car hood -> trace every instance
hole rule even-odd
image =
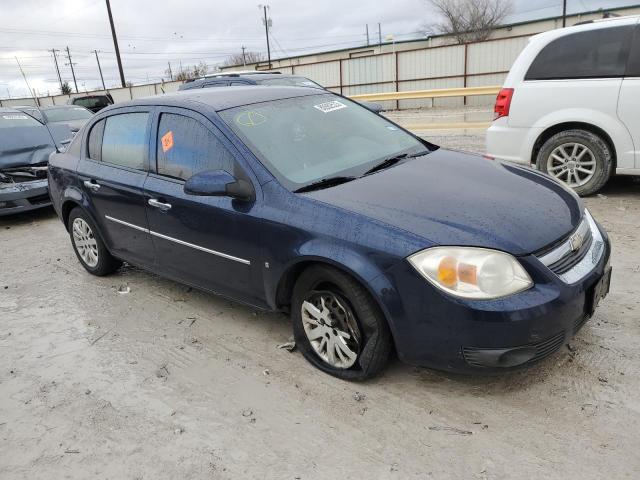
[[[429,154],[344,184],[306,194],[316,200],[377,220],[420,236],[432,245],[454,245],[492,248],[518,255],[525,255],[542,249],[566,236],[579,224],[583,209],[579,198],[554,181],[529,168],[490,160],[474,155],[440,149]]]
[[[31,127],[22,127],[0,128],[0,169],[28,166],[47,162],[50,154],[55,151],[54,143],[52,137],[56,140],[58,147],[62,146],[61,142],[71,138],[71,133],[68,127],[64,126],[54,126],[50,126],[50,133],[45,126]]]

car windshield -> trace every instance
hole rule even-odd
[[[331,94],[291,98],[237,107],[219,112],[223,119],[243,140],[252,151],[280,182],[288,189],[295,190],[328,178],[339,176],[360,176],[385,159],[404,154],[409,155],[428,151],[426,144],[394,125],[384,118],[353,102]]]
[[[263,79],[256,80],[257,84],[269,86],[300,86],[318,88],[323,88],[318,84],[307,78],[303,77],[297,77],[282,77]]]
[[[10,113],[4,112],[0,114],[0,128],[23,127],[40,127],[43,125],[30,116],[24,113]]]
[[[74,104],[80,106],[88,108],[95,108],[99,107],[102,108],[110,105],[109,99],[105,96],[97,96],[95,97],[89,97],[77,98],[74,100]]]
[[[70,107],[68,108],[56,108],[44,111],[43,112],[48,122],[55,122],[79,120],[87,119],[92,116],[92,112],[82,107]]]

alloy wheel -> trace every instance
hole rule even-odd
[[[359,327],[353,312],[345,299],[332,291],[312,291],[302,304],[301,310],[303,327],[306,335],[315,353],[325,362],[334,368],[347,369],[354,365],[358,357],[361,337]]]
[[[93,268],[97,266],[98,262],[98,246],[97,241],[91,228],[85,220],[81,218],[75,218],[72,224],[72,232],[74,244],[80,256],[87,266]]]
[[[553,150],[547,160],[547,173],[568,185],[569,187],[574,188],[582,186],[589,182],[596,173],[596,160],[594,154],[588,147],[580,143],[573,142],[560,145]]]

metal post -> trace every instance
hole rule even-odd
[[[244,46],[242,46],[242,54],[243,62],[243,66],[246,66],[246,58],[245,53],[246,47]]]
[[[102,84],[104,90],[106,91],[106,87],[104,81],[100,63],[99,61],[98,52],[97,50],[94,50],[95,55],[98,66],[99,71]]]
[[[379,46],[380,48],[382,43],[381,28],[381,23],[378,23],[378,32],[379,42]]]
[[[566,27],[566,23],[567,5],[567,0],[563,0],[563,7],[562,24],[563,28]]]
[[[75,74],[73,67],[73,63],[70,54],[69,48],[67,45],[66,49],[67,53],[67,57],[69,61],[67,65],[71,67],[72,75],[75,87],[76,93],[79,93],[76,79]]]
[[[370,41],[369,32],[368,24],[366,24],[366,32],[367,46],[369,46],[370,45]]]
[[[57,74],[59,79],[59,82],[61,90],[62,90],[62,83],[61,76],[57,60],[57,57],[56,52],[59,50],[53,49],[51,51],[53,55],[55,65]]]
[[[171,81],[173,81],[173,75],[170,62],[168,62],[168,70]]]
[[[106,0],[106,3],[111,30],[114,45],[118,67],[121,81],[121,85],[123,88],[127,86],[126,85],[120,54],[112,14],[110,4],[110,0]]]
[[[268,58],[268,69],[271,69],[270,45],[269,40],[269,28],[267,14],[267,5],[263,5],[264,17],[264,21],[266,37],[267,48]]]

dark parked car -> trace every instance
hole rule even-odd
[[[60,106],[52,106],[37,108],[33,106],[20,106],[15,108],[23,112],[28,114],[39,121],[48,125],[68,125],[69,129],[75,134],[87,121],[93,114],[92,112],[83,107],[67,106],[62,105]]]
[[[0,108],[0,216],[36,209],[50,205],[47,181],[47,164],[49,155],[58,148],[63,148],[63,144],[71,139],[71,133],[67,126],[53,126],[50,131],[40,122],[20,111],[7,108]]]
[[[234,86],[260,85],[265,86],[294,86],[324,89],[321,85],[303,76],[283,74],[279,72],[245,72],[241,73],[224,73],[216,74],[193,80],[191,79],[179,86],[179,90],[189,90],[199,88]],[[383,112],[383,108],[381,104],[373,102],[358,102],[375,113]]]
[[[53,203],[68,232],[79,261],[91,273],[102,276],[115,271],[123,260],[174,279],[264,309],[290,311],[297,345],[305,357],[321,370],[344,379],[364,379],[381,371],[394,347],[401,359],[412,364],[465,372],[482,372],[529,364],[554,352],[584,324],[608,290],[610,241],[576,195],[546,176],[530,169],[437,148],[380,116],[343,97],[310,88],[254,86],[223,89],[207,89],[142,99],[99,111],[65,153],[52,155],[48,173]]]
[[[74,97],[69,100],[69,104],[86,108],[94,113],[96,113],[102,109],[110,105],[114,104],[113,97],[109,94],[100,94],[96,95],[87,95],[78,97]]]

